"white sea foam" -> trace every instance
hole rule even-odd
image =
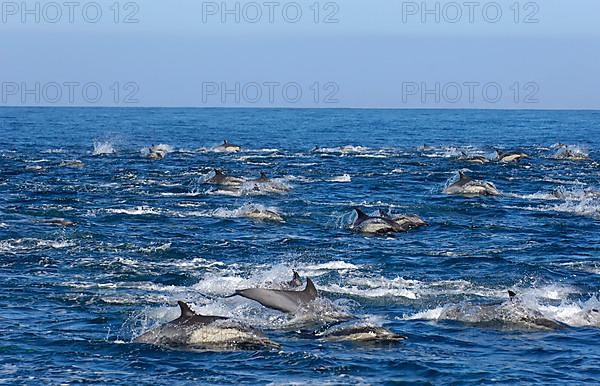
[[[328,180],[330,182],[344,183],[348,183],[352,181],[352,179],[350,175],[346,174],[343,175],[334,177]]]
[[[567,263],[562,263],[558,265],[562,266],[567,267],[585,272],[592,273],[600,275],[600,263],[592,262],[571,262]]]
[[[200,207],[208,205],[205,203],[207,202],[195,202],[197,201],[191,202],[187,201],[185,202],[178,202],[176,205],[180,207]]]
[[[571,200],[554,206],[548,209],[553,211],[573,214],[582,216],[595,218],[600,220],[600,199],[585,199],[580,201],[573,201]]]
[[[306,163],[289,163],[289,166],[300,167],[307,167],[320,165],[318,163],[308,162]]]
[[[332,148],[317,148],[312,151],[316,153],[331,154],[341,154],[360,153],[369,151],[370,149],[367,147],[361,146],[348,145]]]
[[[561,201],[553,205],[546,205],[538,207],[526,207],[521,209],[544,212],[556,212],[567,213],[582,216],[596,218],[600,218],[600,191],[592,189],[567,189],[562,187],[551,193],[538,193],[531,195],[521,196],[522,198],[532,200],[538,200]]]
[[[232,209],[218,208],[211,212],[211,217],[226,218],[249,218],[259,220],[283,221],[283,218],[278,208],[265,206],[258,204],[246,204],[238,208]]]
[[[166,154],[174,152],[174,147],[168,144],[159,144],[157,145],[152,145],[151,148],[153,151],[157,151]],[[150,148],[145,148],[141,150],[143,151],[144,150],[148,151]]]
[[[307,265],[302,267],[301,272],[305,272],[316,271],[340,271],[357,270],[361,267],[350,263],[342,261],[334,261],[326,263],[311,265]]]
[[[214,195],[222,195],[235,197],[267,195],[272,194],[285,194],[291,190],[291,186],[286,183],[284,179],[271,179],[269,182],[261,183],[253,181],[247,181],[238,186],[214,188],[208,190],[205,194]]]
[[[146,253],[154,253],[160,251],[166,251],[170,249],[172,244],[173,243],[166,243],[158,245],[154,245],[147,247],[140,248],[140,251]]]
[[[203,195],[203,193],[199,192],[181,192],[177,193],[171,192],[163,192],[159,194],[164,197],[195,197]],[[160,185],[163,186],[180,186],[180,184],[175,184],[173,185]]]
[[[555,194],[544,192],[538,192],[536,193],[524,195],[516,195],[510,194],[506,196],[511,197],[513,197],[520,198],[528,200],[559,200],[559,198],[554,195]]]
[[[307,177],[301,176],[290,175],[285,177],[284,181],[289,182],[297,181],[299,182],[310,183],[315,181],[316,180]]]
[[[552,156],[552,158],[559,159],[579,159],[581,160],[589,158],[589,151],[585,147],[577,145],[569,145],[557,144],[552,147],[558,149]]]
[[[57,148],[59,149],[48,149],[44,151],[44,153],[51,154],[60,154],[65,153],[65,150],[61,148]]]
[[[411,299],[417,299],[418,296],[416,292],[405,288],[367,288],[359,286],[342,286],[335,284],[322,287],[323,290],[328,292],[369,298],[397,297],[401,297]]]
[[[584,301],[563,301],[559,306],[549,305],[537,304],[538,310],[545,316],[550,319],[556,320],[571,326],[578,327],[600,327],[600,301],[597,296],[594,296]]]
[[[436,281],[428,283],[417,280],[409,279],[398,277],[394,278],[376,277],[353,276],[339,283],[324,286],[323,289],[333,293],[346,294],[366,298],[386,298],[384,297],[415,299],[454,295],[461,296],[466,294],[474,296],[489,297],[501,297],[505,293],[504,291],[487,288],[475,285],[468,281],[460,280]]]
[[[138,216],[143,215],[159,215],[163,213],[162,209],[145,206],[138,206],[134,208],[113,208],[104,210],[108,213],[115,214],[122,214]]]
[[[69,240],[48,240],[32,238],[22,238],[18,239],[8,239],[0,241],[0,252],[7,253],[17,253],[27,251],[50,249],[62,249],[76,246],[77,244]]]
[[[597,297],[593,296],[586,301],[561,300],[577,291],[570,286],[550,285],[541,288],[517,289],[518,300],[514,303],[506,298],[503,303],[492,304],[492,308],[484,309],[485,304],[472,303],[448,304],[421,311],[411,315],[406,315],[401,319],[410,320],[429,320],[436,321],[445,319],[476,323],[495,320],[519,324],[525,321],[524,316],[529,316],[533,319],[541,317],[575,327],[588,326],[600,327],[600,303]],[[560,300],[560,304],[555,303]]]
[[[93,148],[92,155],[98,156],[99,155],[107,155],[114,154],[117,152],[114,148],[112,143],[108,141],[94,141],[93,144]]]

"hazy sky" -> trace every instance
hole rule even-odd
[[[600,108],[600,4],[597,0],[481,1],[410,1],[378,0],[217,2],[144,0],[133,2],[111,0],[92,2],[1,2],[0,43],[1,105],[24,105],[266,107],[501,108]]]

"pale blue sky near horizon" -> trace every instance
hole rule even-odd
[[[600,109],[600,41],[600,2],[591,0],[499,1],[371,1],[343,0],[335,1],[224,1],[209,2],[186,0],[167,2],[144,0],[133,2],[112,0],[74,3],[71,24],[65,3],[35,2],[1,2],[0,31],[3,37],[0,47],[1,106],[24,105],[255,107],[457,108]],[[223,12],[223,2],[233,11],[237,2],[239,12]],[[82,8],[88,10],[86,21]],[[124,23],[127,18],[138,23]]]

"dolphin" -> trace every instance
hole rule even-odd
[[[302,280],[298,272],[294,270],[293,273],[293,279],[285,283],[289,288],[297,288],[301,286],[302,286]]]
[[[584,311],[583,316],[584,319],[588,325],[593,326],[600,327],[600,310],[596,308],[594,308],[587,311]]]
[[[148,151],[147,158],[151,159],[152,160],[160,160],[164,158],[168,152],[165,146],[163,145],[156,145],[152,144],[147,150]]]
[[[245,211],[244,216],[251,219],[256,220],[262,221],[285,222],[284,218],[280,214],[273,210],[256,207],[254,206]]]
[[[166,154],[160,151],[150,151],[147,156],[148,159],[153,160],[160,160],[164,158]]]
[[[585,160],[590,160],[589,155],[582,151],[574,147],[564,144],[559,144],[555,147],[559,150],[551,157],[558,160],[582,161]]]
[[[254,184],[253,189],[254,191],[266,193],[285,193],[290,191],[290,188],[284,184],[273,180],[269,178],[265,172],[261,172],[260,177],[251,181]]]
[[[528,309],[524,306],[514,291],[509,290],[508,293],[510,302],[518,313],[522,313],[518,321],[524,323],[528,326],[532,326],[536,328],[542,328],[556,330],[567,328],[569,326],[556,320],[549,319],[543,316],[539,311]]]
[[[416,215],[391,215],[380,209],[379,212],[380,217],[389,219],[393,221],[402,226],[406,226],[410,229],[418,228],[419,227],[429,225],[423,219]]]
[[[215,148],[214,150],[221,152],[237,152],[241,151],[241,146],[237,145],[231,143],[226,140],[224,140],[223,144]]]
[[[264,171],[260,173],[260,178],[254,180],[254,182],[261,183],[267,183],[271,182],[271,180]]]
[[[228,297],[240,296],[257,302],[264,306],[284,313],[293,314],[306,305],[316,300],[319,296],[317,289],[311,279],[307,277],[307,283],[305,289],[301,291],[292,290],[253,288],[251,289],[237,290],[235,294]]]
[[[186,303],[178,301],[181,313],[180,317],[149,331],[134,339],[134,343],[149,344],[170,347],[184,347],[193,349],[238,348],[246,348],[261,347],[278,348],[279,345],[271,341],[261,333],[251,328],[232,322],[228,318],[217,316],[205,316],[199,315],[192,311]]]
[[[205,181],[205,183],[210,184],[229,186],[238,186],[244,183],[244,179],[237,177],[228,176],[222,171],[218,169],[214,169],[214,176]]]
[[[530,158],[528,154],[521,152],[504,152],[500,150],[496,149],[494,149],[496,153],[497,157],[497,161],[504,163],[517,162],[523,159]]]
[[[78,160],[74,159],[76,160],[65,160],[61,162],[59,166],[61,167],[74,168],[81,168],[85,167],[85,163],[81,162],[83,161]]]
[[[600,191],[592,188],[589,188],[582,191],[567,191],[563,189],[555,189],[550,193],[554,198],[559,199],[565,200],[584,199],[600,199]]]
[[[69,227],[67,226],[72,226],[76,225],[76,223],[72,221],[61,218],[56,218],[52,219],[42,220],[41,222],[45,224],[51,225]]]
[[[482,305],[470,304],[465,304],[453,305],[445,308],[441,313],[438,319],[445,320],[455,320],[461,322],[479,325],[498,326],[548,330],[557,330],[567,328],[566,324],[545,317],[538,311],[528,308],[521,302],[516,293],[508,290],[509,300],[501,303],[481,304]]]
[[[462,150],[461,155],[458,159],[459,161],[463,161],[478,164],[482,164],[487,163],[490,161],[487,157],[479,155],[469,155],[463,151]]]
[[[351,227],[351,228],[366,234],[384,234],[402,232],[407,231],[409,228],[396,222],[388,216],[384,217],[378,216],[369,216],[361,210],[357,208],[353,209],[357,213],[357,217]]]
[[[500,193],[495,186],[495,185],[489,182],[475,180],[467,176],[461,171],[459,171],[459,180],[444,189],[443,193],[448,194],[456,194],[468,196],[486,195],[495,196],[500,195]]]
[[[346,325],[348,326],[336,327],[315,333],[315,336],[326,341],[340,342],[347,341],[359,343],[392,343],[401,341],[407,339],[407,337],[402,335],[397,334],[381,326],[363,325]]]
[[[301,287],[303,283],[301,278],[297,271],[293,270],[293,276],[291,280],[290,281],[276,282],[267,282],[268,284],[272,286],[272,288],[283,289],[289,290],[290,289],[294,289],[296,290]],[[229,297],[232,297],[237,295],[233,295]]]

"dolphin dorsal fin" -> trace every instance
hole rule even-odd
[[[178,301],[178,304],[180,308],[181,312],[181,317],[191,317],[196,315],[191,309],[189,306],[189,305],[182,301]]]
[[[469,181],[472,179],[466,175],[461,169],[458,173],[459,175],[459,181]]]
[[[218,169],[214,169],[215,176],[225,176],[225,175],[222,170]]]
[[[268,179],[268,177],[266,173],[264,172],[260,172],[260,177],[266,179]]]
[[[296,287],[300,287],[302,284],[302,280],[299,274],[294,269],[293,274],[293,278],[288,283],[287,281],[287,285],[294,288]]]
[[[223,144],[225,145],[228,145],[228,141],[226,140],[225,139]]]
[[[358,216],[357,221],[358,222],[366,220],[370,217],[360,209],[358,208],[356,208],[354,209]]]
[[[513,291],[512,290],[508,290],[508,294],[511,301],[518,295]]]
[[[379,209],[379,213],[380,217],[388,219],[391,217],[389,213],[381,209]]]
[[[307,278],[307,283],[305,288],[303,292],[306,294],[310,294],[311,296],[318,297],[318,292],[313,282],[310,278]]]

